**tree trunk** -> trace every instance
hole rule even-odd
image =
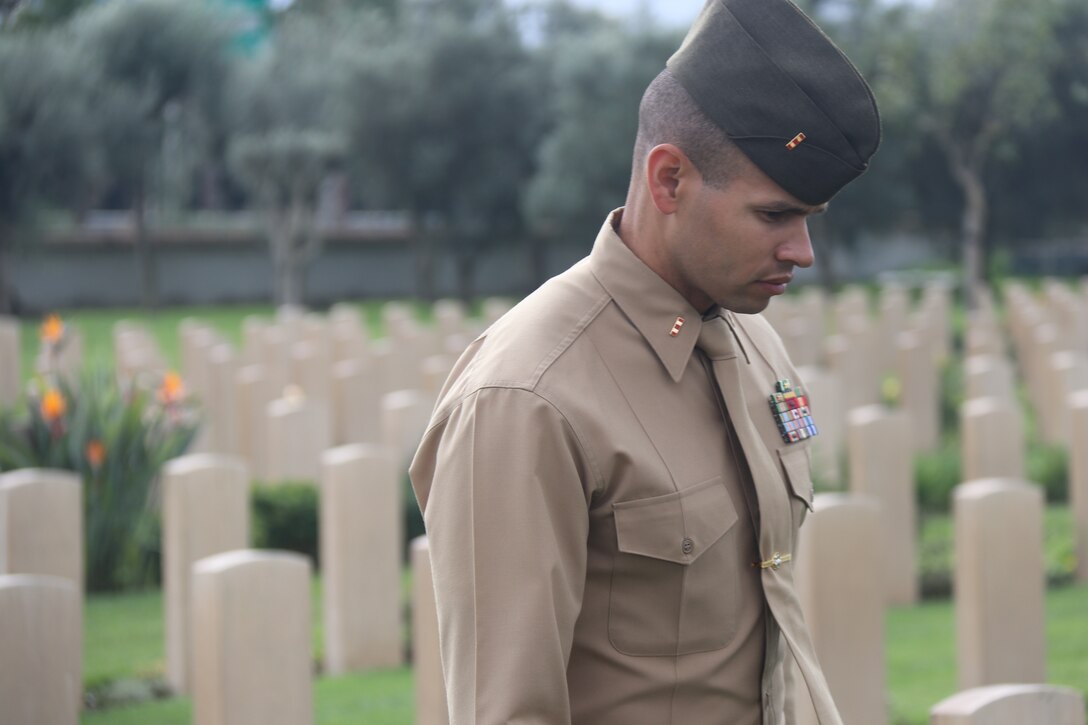
[[[984,242],[988,211],[985,186],[982,177],[982,169],[987,150],[999,127],[990,123],[966,146],[957,142],[948,130],[938,125],[933,126],[933,131],[946,156],[951,174],[964,194],[964,207],[961,219],[961,232],[963,240],[964,287],[964,301],[967,309],[972,310],[976,308],[979,288],[985,280],[987,267]]]
[[[12,263],[12,255],[10,251],[11,238],[10,229],[0,223],[0,314],[13,314],[14,310],[14,294],[11,284],[11,276],[10,271]]]
[[[301,307],[303,299],[302,271],[301,267],[294,258],[294,255],[289,254],[287,259],[278,270],[278,284],[279,292],[277,302],[279,306]]]
[[[458,295],[462,302],[467,306],[471,305],[475,296],[474,283],[477,257],[473,243],[462,238],[458,243],[458,251],[456,255]]]
[[[530,248],[529,253],[532,277],[531,282],[534,289],[545,282],[548,277],[548,238],[543,234],[530,232],[527,238],[527,242]]]
[[[987,276],[986,251],[984,243],[988,205],[984,186],[978,169],[963,166],[956,175],[957,180],[965,194],[965,205],[961,222],[961,228],[964,245],[964,285],[965,303],[968,309],[975,309],[980,288],[986,281]]]
[[[436,257],[433,236],[423,226],[417,213],[412,212],[409,227],[410,239],[414,252],[417,286],[417,296],[424,301],[432,302],[437,299],[435,280]]]
[[[157,285],[154,254],[148,233],[146,221],[146,190],[142,181],[138,186],[134,199],[134,246],[141,283],[141,298],[143,307],[149,310],[158,306],[157,291]]]

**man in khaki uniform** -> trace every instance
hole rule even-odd
[[[843,54],[788,0],[710,0],[688,38],[644,95],[627,205],[608,216],[588,257],[529,296],[468,347],[448,380],[410,471],[429,539],[451,723],[608,725],[769,725],[785,722],[784,662],[789,651],[808,687],[822,725],[840,723],[801,619],[790,566],[798,529],[812,500],[807,439],[818,432],[797,376],[777,335],[757,313],[786,288],[793,271],[814,261],[805,221],[865,168],[879,141],[879,119],[869,88]]]

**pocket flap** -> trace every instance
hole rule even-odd
[[[715,543],[736,523],[738,516],[720,476],[690,488],[665,495],[613,504],[619,551],[626,553],[650,557],[680,564],[690,564]]]
[[[811,512],[814,492],[811,476],[810,462],[808,456],[808,446],[794,448],[786,447],[777,450],[784,469],[788,483],[794,496],[803,500]]]

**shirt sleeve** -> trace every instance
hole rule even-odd
[[[425,514],[438,612],[442,659],[452,725],[515,723],[558,725],[571,722],[566,670],[585,582],[589,487],[584,455],[568,423],[550,403],[529,390],[490,387],[470,395],[427,432],[412,467],[413,486]]]

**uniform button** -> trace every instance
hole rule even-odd
[[[685,537],[682,542],[682,550],[683,554],[688,555],[692,554],[694,547],[694,541],[689,537]]]

